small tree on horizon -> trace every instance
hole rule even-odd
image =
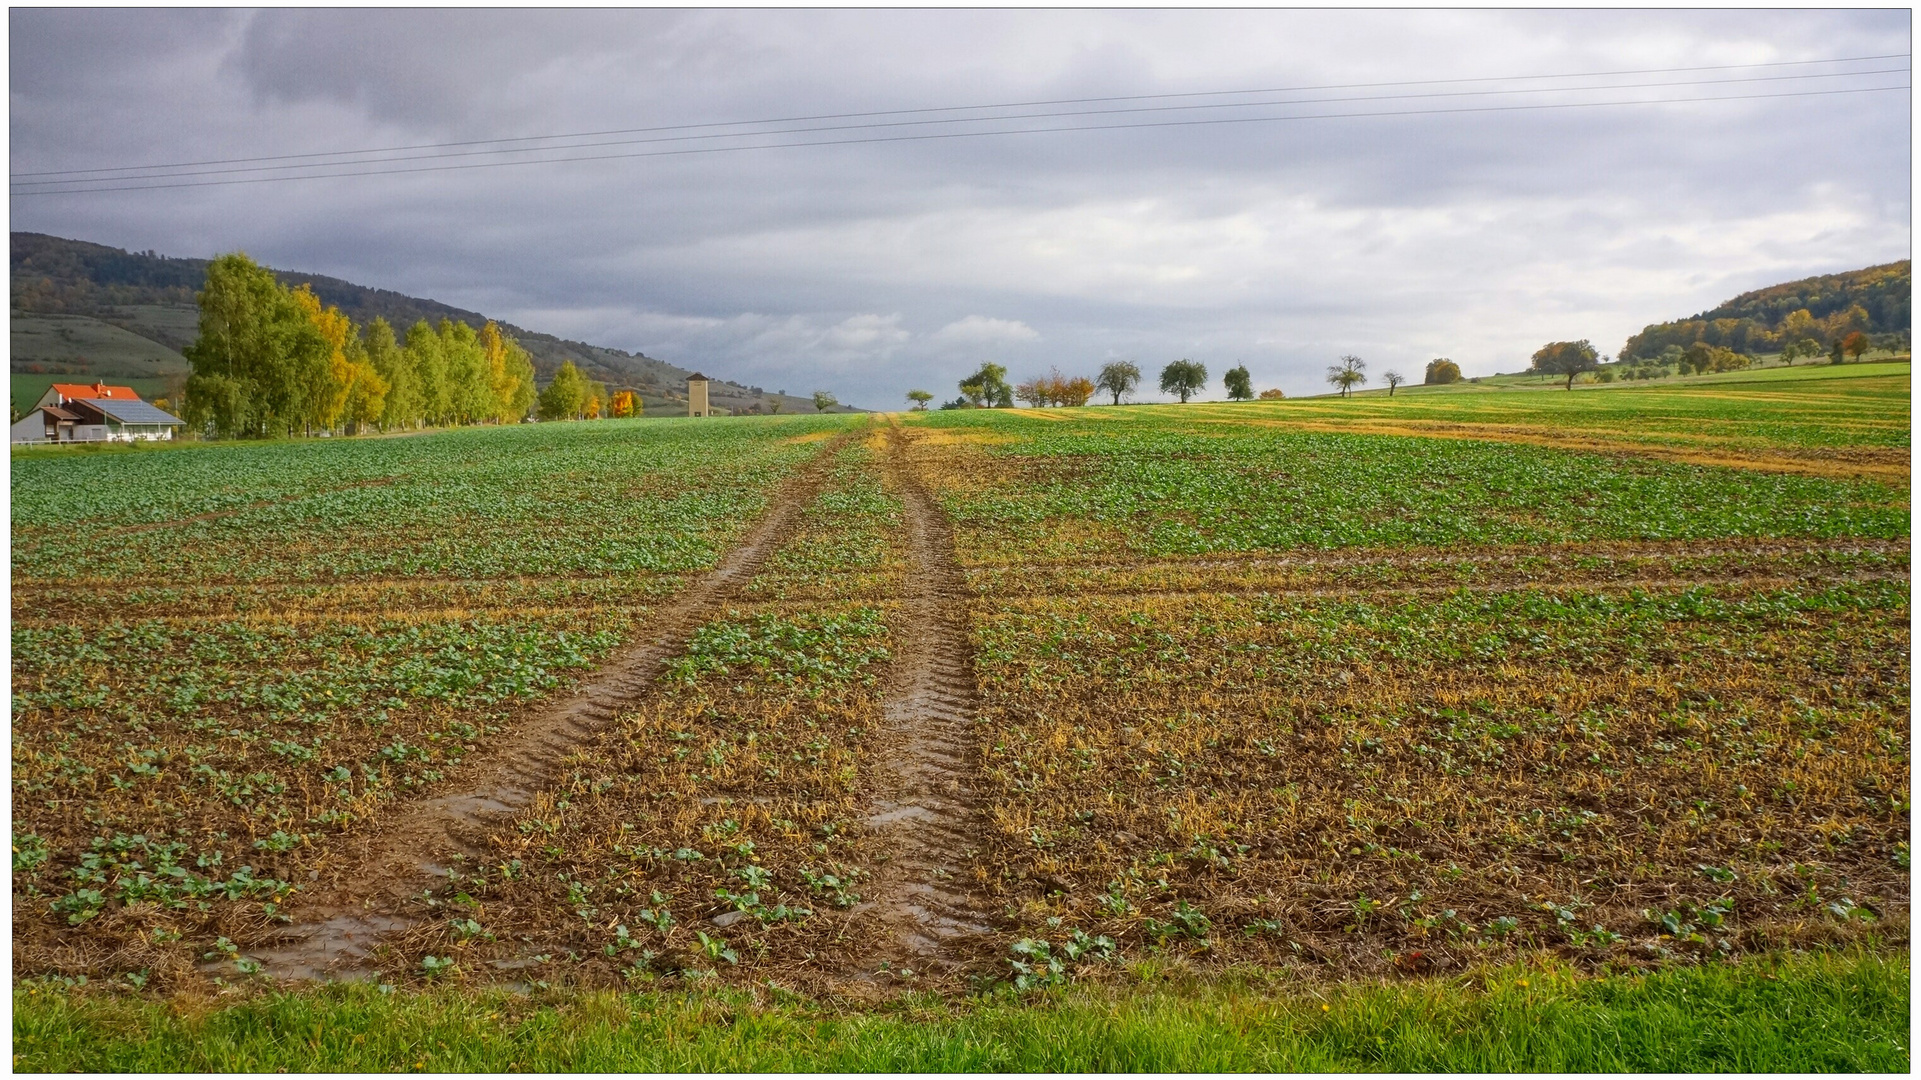
[[[1036,376],[1013,387],[1014,398],[1032,407],[1043,408],[1053,403],[1052,389],[1046,377]]]
[[[1459,365],[1449,358],[1437,358],[1428,362],[1424,376],[1424,385],[1442,385],[1460,382],[1462,375]]]
[[[823,390],[817,390],[812,393],[812,401],[818,412],[825,413],[839,404],[836,397],[830,392]]]
[[[1118,361],[1104,365],[1094,383],[1098,390],[1112,395],[1114,405],[1119,406],[1122,397],[1133,392],[1140,382],[1142,375],[1138,367],[1130,362]]]
[[[1006,369],[1003,365],[986,362],[977,372],[958,383],[961,394],[973,407],[989,407],[1012,408],[1013,388],[1005,381]]]
[[[1583,372],[1594,370],[1597,365],[1598,355],[1589,341],[1584,339],[1579,341],[1552,342],[1538,350],[1532,357],[1533,368],[1544,374],[1563,375],[1567,378],[1566,389],[1571,390],[1574,377]]]
[[[1395,370],[1389,370],[1384,372],[1382,378],[1389,385],[1390,391],[1390,397],[1394,396],[1396,388],[1406,380],[1402,374]]]
[[[1350,396],[1353,387],[1367,383],[1365,372],[1365,362],[1357,356],[1344,355],[1338,364],[1329,366],[1327,370],[1327,382],[1338,387],[1343,398]]]
[[[926,411],[933,396],[930,392],[918,389],[907,391],[906,398],[914,403],[911,408],[912,411]]]
[[[1225,373],[1224,380],[1229,399],[1235,401],[1244,401],[1253,399],[1255,395],[1251,383],[1251,375],[1243,363]]]
[[[1181,403],[1185,404],[1193,394],[1204,388],[1207,377],[1206,368],[1201,363],[1184,358],[1167,365],[1160,375],[1160,391],[1178,395]]]

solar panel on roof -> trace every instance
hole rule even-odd
[[[142,400],[127,401],[101,398],[92,400],[88,403],[111,418],[126,424],[185,424],[182,420]]]

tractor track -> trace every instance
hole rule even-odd
[[[984,841],[987,824],[971,779],[976,769],[976,738],[972,728],[978,706],[967,615],[969,594],[944,514],[905,462],[903,433],[894,426],[888,432],[888,469],[903,505],[911,564],[903,597],[903,624],[895,639],[899,644],[882,696],[882,724],[891,741],[890,751],[875,768],[876,787],[866,825],[884,838],[890,856],[877,875],[875,896],[854,911],[880,923],[885,941],[875,959],[884,961],[898,974],[904,967],[926,974],[953,973],[993,932],[973,884],[972,862]]]
[[[418,921],[402,912],[402,904],[445,876],[445,864],[453,855],[481,855],[487,830],[503,817],[529,804],[559,773],[565,760],[610,724],[630,704],[650,694],[659,671],[718,606],[747,584],[794,530],[799,518],[825,485],[837,453],[855,432],[844,433],[830,442],[774,495],[766,512],[712,570],[654,609],[646,638],[615,655],[568,696],[548,702],[502,739],[468,757],[461,789],[411,803],[356,845],[349,841],[340,854],[354,866],[353,879],[303,904],[302,919],[283,929],[275,940],[247,951],[269,975],[289,979],[342,979],[372,975],[374,950],[381,939],[407,930]]]

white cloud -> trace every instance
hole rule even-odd
[[[1024,321],[1000,319],[979,315],[970,315],[941,327],[930,336],[930,341],[938,344],[953,343],[964,345],[975,345],[1039,341],[1041,335]]]

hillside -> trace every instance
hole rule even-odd
[[[1776,352],[1792,338],[1808,337],[1825,341],[1829,336],[1857,330],[1873,335],[1907,334],[1911,326],[1911,260],[1903,260],[1844,273],[1815,276],[1747,292],[1691,318],[1650,325],[1629,339],[1618,355],[1624,360],[1655,358],[1670,346],[1688,347],[1698,340],[1746,353]],[[1804,310],[1809,317],[1787,326],[1789,318]]]
[[[92,243],[32,233],[11,233],[11,373],[167,379],[184,377],[188,366],[180,353],[197,336],[195,294],[204,282],[208,260],[129,251]],[[639,391],[651,414],[684,412],[684,380],[691,371],[647,356],[556,337],[494,320],[528,350],[543,383],[569,359],[590,377],[613,387]],[[276,277],[290,287],[308,283],[323,302],[337,306],[360,326],[382,316],[401,333],[416,321],[450,319],[480,328],[490,317],[435,301],[298,271],[274,270]],[[774,393],[717,378],[709,389],[715,406],[733,411],[778,400],[782,412],[813,412],[810,399]]]

